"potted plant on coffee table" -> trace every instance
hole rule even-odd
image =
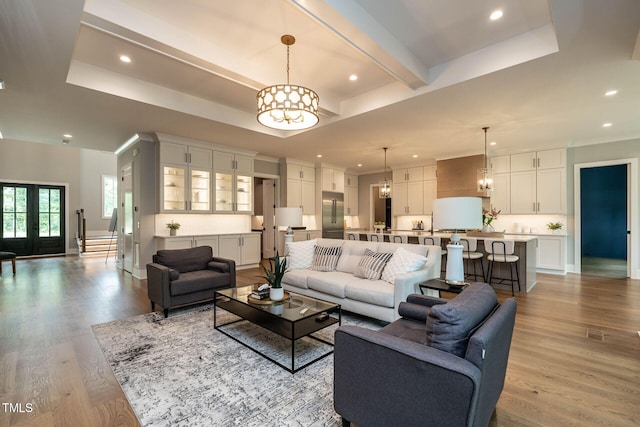
[[[262,278],[264,278],[270,286],[270,299],[276,301],[282,300],[284,296],[284,291],[281,282],[284,275],[287,270],[287,261],[286,257],[280,257],[276,251],[276,256],[269,259],[269,269],[263,265],[261,266],[265,274]]]

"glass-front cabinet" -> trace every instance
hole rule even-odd
[[[195,170],[191,169],[191,197],[189,207],[192,212],[211,212],[211,207],[210,203],[211,195],[211,191],[210,180],[211,172],[204,170]]]
[[[252,204],[253,199],[252,188],[253,188],[252,181],[252,177],[244,175],[236,175],[236,212],[242,212],[251,213],[253,209]]]
[[[162,184],[163,192],[162,210],[170,212],[173,211],[186,211],[186,186],[185,167],[163,166],[162,168],[163,174],[162,176],[163,180]]]
[[[246,175],[240,175],[230,172],[215,172],[216,179],[215,188],[215,212],[232,212],[251,213],[253,210],[253,196],[252,192],[253,186],[253,177]]]
[[[215,175],[216,179],[215,188],[215,212],[233,212],[234,208],[233,204],[234,184],[233,178],[235,174],[231,173],[222,173],[216,172]]]

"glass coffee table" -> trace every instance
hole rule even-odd
[[[337,323],[341,325],[341,305],[306,296],[285,292],[285,300],[279,302],[261,301],[250,298],[251,291],[255,289],[260,285],[251,285],[242,287],[219,290],[215,292],[214,305],[214,328],[248,348],[288,371],[294,373],[332,354],[333,350],[333,343],[312,334]],[[226,330],[227,326],[246,321],[252,323],[275,333],[289,340],[291,344],[291,362],[289,366],[282,363]],[[305,336],[331,346],[331,350],[323,353],[300,366],[295,366],[295,342]],[[223,309],[241,318],[230,322],[218,324],[217,308]]]

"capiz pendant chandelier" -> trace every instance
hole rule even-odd
[[[318,115],[319,97],[313,90],[299,85],[290,85],[289,80],[289,56],[290,46],[295,43],[295,38],[291,35],[282,35],[281,41],[287,48],[287,83],[266,87],[259,91],[257,95],[257,106],[258,110],[257,119],[259,123],[270,128],[285,130],[300,130],[309,128],[317,124],[319,120]]]

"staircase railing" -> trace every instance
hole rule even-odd
[[[78,237],[81,242],[81,249],[80,247],[82,253],[86,252],[86,219],[84,216],[84,209],[80,209],[76,211],[78,222]]]

